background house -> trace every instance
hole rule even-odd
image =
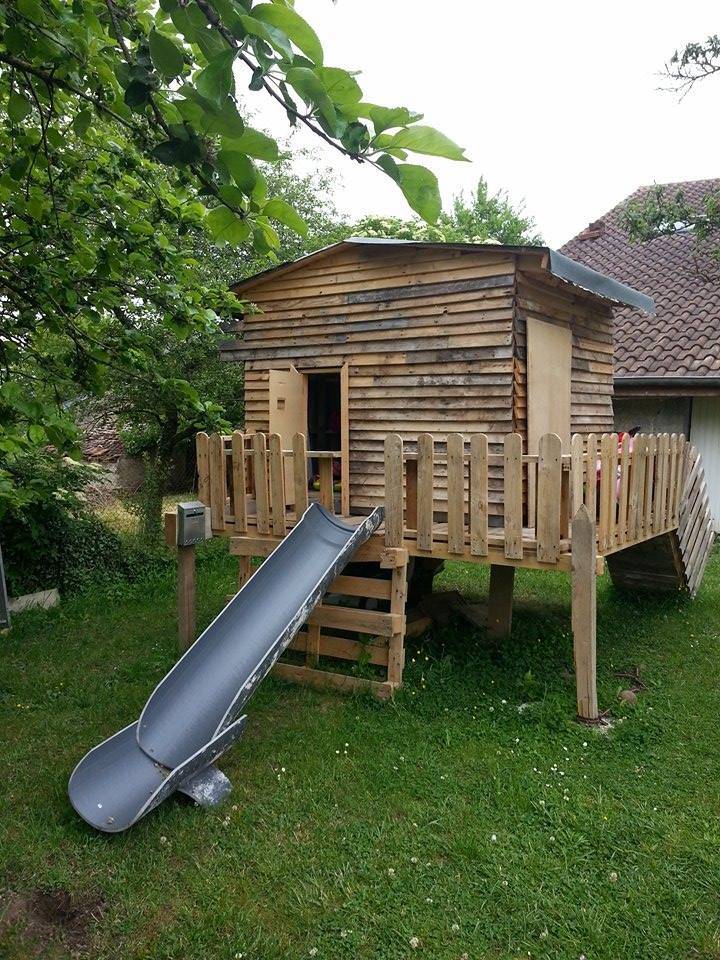
[[[699,257],[695,238],[690,230],[640,243],[631,242],[621,224],[621,213],[628,202],[641,199],[652,187],[641,187],[561,248],[567,256],[620,280],[654,298],[657,313],[652,316],[626,306],[615,311],[615,427],[626,430],[638,425],[644,432],[684,432],[702,453],[716,530],[720,528],[720,264]],[[681,189],[688,202],[699,205],[707,194],[720,191],[720,179],[664,184],[668,197]]]

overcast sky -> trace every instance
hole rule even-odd
[[[684,99],[662,90],[661,67],[675,48],[720,31],[720,5],[702,0],[604,0],[484,2],[480,0],[336,0],[296,0],[296,8],[316,27],[326,51],[326,63],[363,71],[359,78],[366,100],[390,106],[404,105],[424,113],[425,122],[437,127],[465,147],[472,163],[428,162],[439,176],[445,204],[459,189],[468,189],[484,174],[493,190],[504,189],[535,218],[546,242],[557,247],[642,184],[720,176],[720,75],[705,81]],[[333,156],[329,147],[321,153],[341,174],[335,198],[338,208],[354,217],[368,213],[409,214],[399,190],[382,174]],[[263,125],[280,135],[288,125],[271,103],[259,115]]]

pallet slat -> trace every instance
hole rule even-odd
[[[448,508],[448,550],[452,553],[463,553],[465,545],[464,521],[465,517],[464,451],[464,437],[460,434],[454,433],[447,436]]]
[[[556,563],[560,550],[560,523],[562,464],[562,443],[560,437],[554,434],[545,434],[539,440],[539,456],[537,474],[537,520],[536,524],[537,542],[537,559],[542,562]]]
[[[522,476],[522,438],[518,433],[506,435],[503,443],[504,455],[504,518],[505,556],[509,559],[521,559],[523,555],[522,534],[523,489]]]
[[[470,448],[470,551],[473,556],[486,556],[488,551],[488,440],[485,434],[472,434]]]

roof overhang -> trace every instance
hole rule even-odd
[[[241,293],[270,276],[294,271],[309,262],[326,256],[332,251],[347,246],[401,246],[412,249],[448,249],[470,252],[486,251],[496,253],[501,251],[538,260],[536,270],[548,273],[564,283],[610,302],[636,308],[650,314],[655,312],[654,301],[649,297],[620,282],[587,267],[547,247],[532,245],[518,245],[455,243],[441,243],[382,238],[350,237],[291,261],[277,265],[231,285],[234,292]]]
[[[649,397],[672,396],[680,397],[705,396],[720,396],[720,376],[633,376],[615,375],[614,380],[614,391],[616,397]]]
[[[582,289],[614,302],[639,309],[649,314],[655,314],[655,305],[652,298],[622,283],[548,248],[549,260],[549,270],[554,276]]]

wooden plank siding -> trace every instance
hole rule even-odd
[[[573,329],[572,431],[600,433],[612,428],[611,315],[602,301],[545,283],[546,275],[518,273],[518,256],[507,250],[431,249],[356,245],[345,247],[242,285],[241,296],[253,301],[262,312],[247,315],[240,326],[242,337],[223,345],[224,358],[245,362],[246,432],[269,431],[268,371],[292,364],[302,373],[339,368],[346,363],[349,416],[350,512],[375,507],[384,495],[384,437],[391,432],[402,437],[406,452],[415,452],[418,435],[427,432],[437,435],[439,452],[433,487],[436,512],[443,513],[447,504],[446,436],[451,432],[487,434],[489,455],[501,454],[504,435],[518,431],[526,445],[525,324],[529,314],[556,323],[570,323]],[[493,466],[488,469],[487,512],[490,525],[501,522],[503,487],[501,467]]]

